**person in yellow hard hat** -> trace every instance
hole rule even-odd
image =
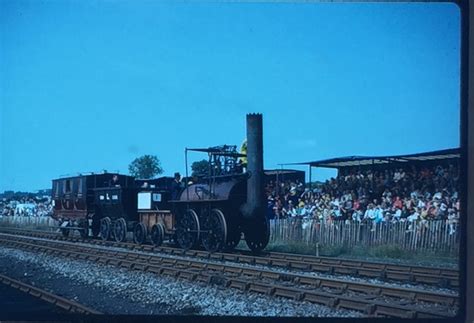
[[[247,140],[245,139],[241,145],[240,151],[240,155],[241,154],[247,155]],[[247,166],[247,158],[246,156],[244,157],[240,157],[239,159],[239,163],[240,163],[242,167],[246,168]]]

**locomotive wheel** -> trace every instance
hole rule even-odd
[[[227,236],[227,224],[223,212],[219,209],[212,209],[209,215],[205,217],[202,222],[202,243],[205,249],[210,252],[220,251],[226,244]]]
[[[200,232],[200,225],[198,217],[196,212],[192,209],[187,209],[184,214],[180,215],[177,220],[176,229],[176,234],[177,242],[181,248],[186,249],[186,250],[196,246],[199,240]]]
[[[106,217],[100,220],[100,231],[101,239],[105,241],[106,240],[108,240],[111,234],[112,225],[111,220],[109,217]]]
[[[116,242],[121,242],[125,241],[127,232],[127,227],[126,222],[124,218],[120,218],[116,220],[114,224],[114,237]]]
[[[133,235],[134,242],[138,244],[142,244],[145,242],[146,242],[147,233],[147,229],[143,223],[137,223],[135,226],[134,230]]]
[[[80,235],[82,239],[87,239],[89,236],[89,224],[87,219],[85,219],[80,221],[79,221],[78,225],[81,229],[78,230]]]
[[[164,228],[162,224],[160,223],[159,223],[152,226],[150,237],[153,244],[153,245],[157,247],[161,245],[164,239]]]
[[[265,218],[258,219],[252,219],[247,222],[245,233],[245,238],[247,246],[255,253],[257,253],[264,249],[267,245],[269,241],[270,233],[269,221]]]

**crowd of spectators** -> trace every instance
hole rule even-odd
[[[49,197],[20,197],[16,198],[14,197],[12,198],[5,198],[0,200],[0,216],[33,216],[37,217],[42,216],[52,216],[53,206]]]
[[[451,164],[449,166],[415,167],[389,169],[378,171],[367,170],[363,171],[355,169],[349,170],[341,170],[337,177],[331,179],[311,190],[302,183],[288,181],[281,183],[270,182],[266,187],[266,192],[268,199],[268,215],[269,219],[296,217],[311,218],[322,222],[345,221],[354,221],[378,223],[383,222],[398,222],[402,221],[415,222],[425,222],[431,220],[447,220],[451,223],[457,223],[459,218],[459,173],[457,167]]]

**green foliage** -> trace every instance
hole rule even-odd
[[[144,155],[131,162],[128,168],[131,175],[137,178],[142,179],[150,179],[158,175],[163,173],[163,168],[162,170],[161,164],[159,160],[156,156],[150,155]]]
[[[192,176],[204,176],[208,174],[209,170],[209,161],[204,159],[200,161],[193,162],[191,166],[192,172]]]
[[[319,256],[359,259],[377,261],[389,260],[394,261],[401,261],[410,263],[415,262],[421,265],[432,265],[457,264],[459,258],[448,253],[437,253],[417,252],[405,250],[396,245],[386,245],[367,247],[357,246],[353,247],[345,246],[340,246],[320,245],[319,250]],[[265,250],[270,251],[309,255],[316,255],[316,247],[314,244],[308,245],[306,243],[296,242],[283,243],[280,242],[276,243],[270,243]],[[239,244],[238,248],[243,249],[247,249],[244,244]]]

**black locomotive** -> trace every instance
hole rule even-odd
[[[136,243],[145,243],[149,238],[154,245],[159,245],[165,240],[171,241],[186,249],[202,246],[209,251],[231,250],[237,245],[243,236],[249,248],[254,251],[259,251],[265,248],[269,240],[269,224],[265,215],[266,201],[264,191],[263,146],[262,114],[247,114],[247,155],[237,153],[233,146],[225,146],[202,149],[186,149],[186,156],[189,151],[199,151],[209,154],[209,171],[207,175],[190,183],[191,178],[186,175],[185,184],[177,193],[178,181],[172,183],[175,179],[167,177],[151,180],[136,180],[130,176],[115,174],[93,174],[53,180],[54,217],[60,221],[63,234],[67,235],[72,230],[78,230],[83,237],[92,236],[99,236],[103,239],[126,240],[127,232],[133,232],[133,238]],[[243,157],[248,160],[245,166],[237,161]]]

